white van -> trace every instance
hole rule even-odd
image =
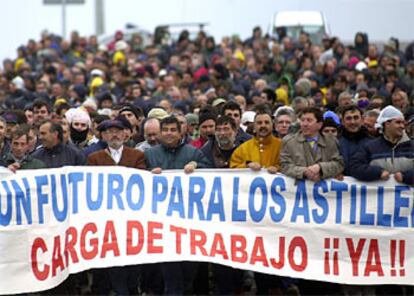
[[[280,11],[275,14],[272,20],[271,27],[271,33],[273,36],[277,36],[277,28],[286,28],[286,35],[293,38],[297,40],[301,32],[303,31],[307,32],[310,36],[312,43],[316,44],[320,44],[324,36],[330,36],[330,29],[325,17],[322,12],[318,11]]]

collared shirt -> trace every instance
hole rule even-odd
[[[314,136],[316,137],[306,137],[306,140],[309,144],[313,150],[314,151],[318,150],[317,149],[318,136]]]
[[[108,149],[112,158],[117,165],[120,161],[122,156],[123,146],[122,146],[117,150],[112,148],[108,146]]]

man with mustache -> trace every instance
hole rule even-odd
[[[254,121],[255,137],[247,141],[238,147],[233,153],[230,162],[230,168],[249,168],[254,171],[258,171],[264,168],[270,173],[276,173],[279,169],[279,161],[281,146],[281,140],[272,134],[273,128],[273,121],[270,113],[265,107],[257,109]]]
[[[144,153],[135,149],[125,146],[124,141],[126,136],[125,131],[125,125],[119,120],[104,120],[98,127],[98,129],[107,143],[108,147],[102,150],[90,154],[87,159],[87,164],[94,166],[122,166],[139,169],[146,169],[144,157]],[[136,265],[121,267],[115,267],[104,269],[98,269],[93,271],[94,279],[94,283],[92,287],[93,294],[99,294],[103,293],[108,294],[111,288],[117,295],[127,295],[136,293],[135,289],[138,285],[139,267]]]

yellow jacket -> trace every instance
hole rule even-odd
[[[278,138],[270,134],[268,137],[262,138],[255,137],[247,141],[238,147],[233,153],[230,162],[230,168],[247,168],[248,162],[255,162],[260,163],[263,168],[274,166],[279,169],[281,147],[282,141]]]

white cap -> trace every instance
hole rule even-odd
[[[11,82],[14,84],[17,89],[24,89],[24,81],[20,76],[16,76]]]
[[[128,45],[126,41],[122,40],[120,40],[116,42],[115,45],[115,50],[118,51],[127,49]]]
[[[375,128],[379,129],[380,132],[384,131],[383,130],[383,124],[388,121],[395,119],[404,119],[404,116],[401,111],[396,108],[395,107],[390,105],[390,106],[385,107],[380,113],[377,119],[375,126]]]
[[[104,76],[104,72],[102,70],[98,69],[93,69],[90,74],[92,76],[99,76],[103,78]]]

